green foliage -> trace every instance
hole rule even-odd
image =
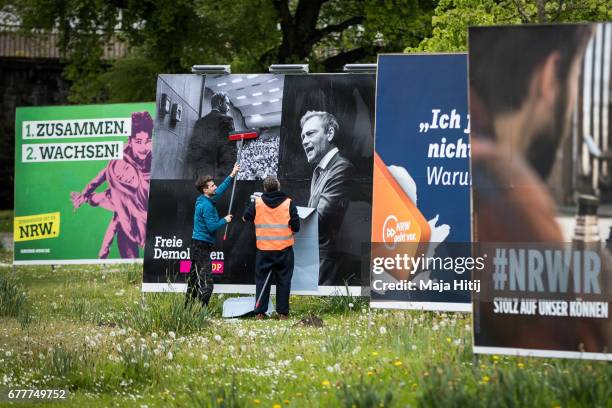
[[[366,19],[364,25],[368,40],[373,41],[382,40],[386,49],[391,50],[400,50],[406,47],[418,45],[432,31],[431,20],[437,1],[431,0],[369,0],[365,8]]]
[[[393,401],[393,391],[386,389],[377,389],[373,384],[366,382],[361,378],[359,382],[350,387],[344,383],[341,392],[338,392],[340,401],[342,402],[342,406],[348,408],[375,408],[384,407],[388,408],[394,406]]]
[[[441,0],[436,8],[432,21],[433,30],[431,37],[425,39],[416,47],[408,47],[405,52],[465,52],[467,48],[468,26],[476,26],[520,23],[520,19],[512,14],[512,8],[495,0]]]
[[[606,407],[612,399],[612,365],[608,362],[493,356],[480,356],[475,363],[471,351],[471,318],[470,314],[409,311],[361,310],[367,307],[365,298],[352,297],[356,307],[345,309],[338,308],[320,316],[325,320],[325,327],[308,327],[294,323],[332,298],[291,296],[291,320],[220,319],[217,312],[198,330],[170,333],[172,316],[183,318],[170,310],[175,302],[182,307],[183,294],[166,293],[146,296],[146,305],[153,314],[167,313],[163,323],[147,323],[141,334],[133,322],[136,318],[147,319],[139,304],[142,295],[138,283],[132,283],[137,266],[57,266],[53,272],[48,266],[23,266],[13,278],[20,292],[27,291],[34,319],[30,325],[23,326],[13,317],[0,317],[0,378],[6,388],[68,389],[70,398],[57,404],[62,406],[235,407],[250,406],[319,407],[476,407]],[[100,325],[92,318],[94,311],[108,322],[121,323]],[[217,308],[226,296],[214,295],[213,302]]]
[[[29,323],[31,319],[30,310],[30,306],[28,302],[27,296],[22,287],[10,272],[0,272],[0,317],[11,317],[18,318],[21,323],[25,325]]]
[[[23,33],[36,30],[57,31],[61,40],[59,44],[66,57],[65,75],[72,83],[69,99],[76,104],[105,101],[122,102],[151,99],[155,92],[155,76],[160,73],[186,73],[195,64],[232,64],[233,72],[262,72],[272,63],[309,62],[314,72],[322,70],[339,70],[346,63],[375,61],[377,52],[397,52],[408,46],[415,46],[431,32],[431,16],[438,0],[329,0],[321,3],[304,0],[293,1],[247,0],[237,2],[229,0],[206,1],[198,0],[177,0],[170,6],[164,0],[109,2],[94,0],[66,0],[59,2],[47,0],[15,0],[10,3],[13,11],[22,19]],[[116,60],[103,59],[104,47],[113,42],[120,42],[128,48],[127,56]],[[289,12],[284,12],[285,3]]]
[[[186,334],[195,332],[203,329],[209,325],[210,311],[198,302],[190,302],[185,306],[185,295],[151,294],[146,299],[144,303],[129,308],[126,312],[125,318],[119,324],[123,327],[132,329],[142,334],[157,332],[173,332],[179,334]]]
[[[162,71],[150,60],[142,56],[128,56],[128,57],[116,60],[108,71],[104,72],[100,77],[100,82],[104,84],[104,89],[109,103],[122,102],[132,102],[151,101],[155,100],[156,84],[158,73]]]
[[[240,392],[245,390],[239,390],[234,379],[232,381],[228,386],[220,386],[210,390],[200,391],[197,384],[191,384],[189,385],[191,396],[193,406],[203,408],[241,408],[245,406],[246,402],[244,398],[240,396]]]
[[[71,374],[78,363],[78,359],[74,352],[67,350],[63,345],[59,345],[48,352],[46,360],[47,365],[45,370],[51,375],[59,377],[66,377]]]
[[[406,52],[463,52],[467,50],[467,44],[468,26],[502,25],[528,23],[548,23],[602,21],[610,20],[612,16],[612,10],[608,0],[500,0],[440,0],[436,8],[431,21],[433,28],[431,35],[423,40],[418,46],[410,46],[406,48]]]
[[[596,376],[572,375],[567,368],[570,362],[555,361],[551,364],[545,364],[543,369],[536,371],[525,369],[526,364],[495,364],[491,366],[482,365],[479,369],[469,370],[461,369],[453,365],[428,365],[420,381],[420,392],[417,406],[422,407],[455,406],[487,406],[505,408],[543,406],[598,407],[607,407],[612,399],[612,391]],[[598,365],[599,375],[604,377],[612,375],[611,369],[605,365]]]

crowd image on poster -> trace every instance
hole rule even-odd
[[[14,235],[16,264],[32,263],[41,264],[126,262],[142,259],[145,240],[151,160],[153,121],[152,113],[154,104],[130,104],[19,108],[16,115],[15,206]]]
[[[315,276],[314,286],[308,290],[317,294],[317,284],[325,286],[363,286],[360,274],[362,246],[369,241],[371,201],[371,170],[373,130],[374,77],[370,75],[312,75],[250,74],[246,75],[161,75],[158,81],[157,98],[159,113],[156,121],[150,202],[144,272],[143,290],[185,290],[186,264],[190,257],[194,204],[198,194],[193,184],[198,175],[211,175],[219,185],[230,172],[234,163],[240,162],[231,212],[229,206],[232,197],[229,192],[220,197],[216,206],[221,217],[232,212],[234,220],[225,231],[220,231],[213,252],[215,277],[220,291],[253,292],[254,279],[255,238],[253,225],[241,222],[241,218],[253,195],[262,192],[262,180],[269,175],[278,177],[282,189],[301,210],[302,224],[308,227],[296,236],[296,275],[307,271]],[[230,140],[230,133],[257,131],[257,138],[242,141]],[[314,237],[307,238],[315,228]],[[175,113],[181,111],[180,120]]]
[[[372,254],[373,265],[370,283],[371,307],[461,311],[471,311],[470,268],[454,265],[471,255],[469,146],[469,117],[467,113],[467,56],[463,54],[379,55],[377,76],[376,143],[373,183]],[[427,260],[427,264],[412,269],[380,268],[374,264],[396,256]]]
[[[474,279],[480,280],[482,291],[473,294],[474,352],[495,353],[609,360],[612,347],[612,322],[609,312],[612,289],[611,214],[612,190],[609,180],[611,140],[610,136],[612,24],[596,24],[471,28],[469,34],[469,79],[472,153],[474,253],[487,259],[485,268],[475,272]]]

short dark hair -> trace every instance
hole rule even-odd
[[[591,36],[593,26],[587,24],[575,25],[567,24],[565,25],[511,26],[489,27],[470,27],[469,32],[469,71],[470,91],[475,93],[491,115],[514,111],[520,108],[528,94],[528,89],[534,72],[552,52],[559,52],[560,58],[557,67],[557,79],[562,83],[567,80],[572,62]]]
[[[209,175],[203,175],[199,176],[198,175],[197,181],[196,179],[195,186],[196,188],[199,193],[203,193],[203,189],[208,187],[208,183],[212,181],[214,181],[213,177]]]
[[[314,117],[318,117],[321,121],[321,124],[325,133],[327,133],[330,129],[334,129],[334,137],[331,143],[335,145],[338,134],[340,129],[338,122],[336,118],[333,114],[323,111],[308,111],[300,118],[300,125],[302,129],[306,121]]]
[[[211,107],[214,109],[221,107],[227,95],[223,92],[220,92],[213,94],[211,98]]]
[[[277,178],[273,176],[268,176],[264,179],[263,184],[264,193],[265,192],[271,192],[278,191],[280,187],[280,184]]]

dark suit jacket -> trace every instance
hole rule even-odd
[[[341,225],[349,203],[349,198],[351,190],[350,184],[354,168],[350,161],[349,161],[338,152],[328,163],[325,169],[321,171],[320,175],[316,178],[314,173],[311,185],[311,192],[308,206],[316,208],[318,215],[320,257],[325,258],[332,257],[336,244],[335,239]]]
[[[216,178],[227,176],[231,171],[233,165],[236,161],[237,151],[236,142],[229,141],[228,136],[229,132],[234,130],[233,118],[216,110],[212,110],[208,114],[196,121],[187,153],[187,160],[194,172],[194,176],[209,174]]]

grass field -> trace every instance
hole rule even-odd
[[[140,266],[66,266],[56,267],[18,267],[15,275],[5,266],[0,271],[0,405],[8,404],[8,389],[68,389],[67,401],[45,402],[44,406],[225,407],[442,407],[446,406],[535,407],[612,407],[612,363],[489,356],[472,358],[470,316],[466,314],[370,310],[365,298],[335,297],[292,297],[290,321],[223,320],[220,316],[224,297],[215,294],[210,309],[183,309],[182,294],[148,294],[142,298]],[[312,315],[322,318],[324,327],[306,326],[297,322]],[[1,258],[10,259],[10,254],[4,253]],[[14,406],[28,406],[20,401]]]

